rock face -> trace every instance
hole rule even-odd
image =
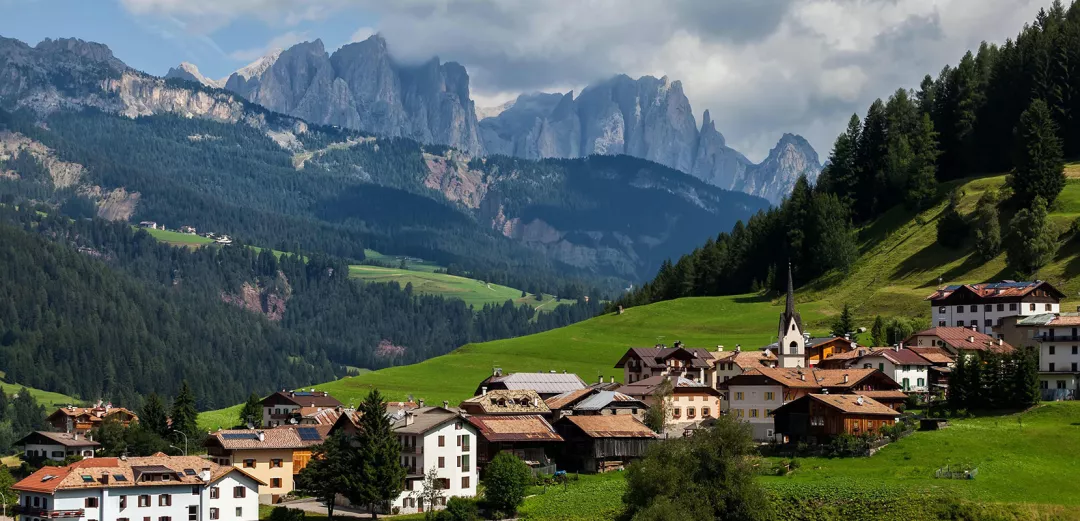
[[[651,160],[693,175],[713,185],[764,197],[775,204],[790,192],[798,175],[805,174],[814,182],[821,169],[816,153],[801,137],[785,135],[774,154],[786,154],[784,160],[772,160],[774,156],[757,166],[736,150],[726,146],[724,137],[718,132],[708,110],[704,113],[702,126],[698,130],[692,109],[679,81],[647,76],[635,80],[621,75],[596,85],[589,86],[575,99],[572,92],[564,94],[539,93],[524,95],[478,123],[487,153],[510,155],[533,159],[552,157],[566,158],[597,154],[624,154]]]
[[[441,63],[436,57],[418,66],[404,66],[393,61],[381,36],[375,35],[365,41],[349,44],[328,55],[321,40],[298,44],[284,51],[277,51],[232,74],[224,83],[225,88],[269,109],[303,119],[308,122],[346,127],[388,136],[404,136],[426,143],[446,144],[475,155],[484,151],[469,90],[469,78],[463,66],[453,62]]]
[[[170,68],[165,76],[166,79],[175,78],[196,82],[208,87],[217,88],[224,88],[225,80],[213,80],[203,75],[195,65],[188,62],[182,62],[178,67]]]

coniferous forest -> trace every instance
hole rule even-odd
[[[18,207],[10,201],[0,207],[0,272],[5,282],[0,287],[0,366],[6,380],[91,400],[101,398],[136,407],[147,393],[173,396],[186,378],[199,400],[199,409],[216,408],[243,401],[249,394],[331,380],[347,373],[346,366],[376,368],[418,362],[471,342],[522,335],[565,325],[594,315],[601,307],[596,301],[565,306],[537,316],[531,308],[511,305],[488,306],[474,312],[460,300],[412,294],[411,288],[390,284],[361,284],[349,279],[345,261],[323,255],[277,257],[267,249],[259,251],[237,244],[193,250],[168,246],[126,224],[49,214],[27,204]]]
[[[762,211],[674,262],[664,262],[654,279],[612,305],[632,306],[686,296],[737,294],[764,288],[777,290],[785,281],[787,262],[792,264],[796,286],[832,270],[845,271],[858,256],[856,230],[897,205],[914,212],[946,198],[951,200],[938,222],[938,242],[948,247],[961,247],[969,236],[978,236],[978,252],[986,258],[1002,250],[1002,236],[1015,235],[1013,251],[1006,248],[1008,266],[1019,276],[1029,276],[1050,259],[1053,249],[1045,215],[1064,186],[1063,158],[1080,154],[1080,59],[1080,3],[1066,8],[1057,0],[1049,9],[1040,10],[1033,23],[1002,45],[984,43],[974,52],[967,52],[956,65],[924,77],[916,89],[899,89],[887,99],[873,102],[862,119],[853,114],[846,129],[836,140],[827,165],[814,185],[800,178],[791,195],[779,206]],[[937,184],[976,175],[1009,172],[1006,189],[979,202],[980,211],[970,223],[956,212],[957,194],[945,193]],[[1011,216],[1008,230],[1000,230],[999,215]]]

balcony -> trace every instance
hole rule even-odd
[[[1042,342],[1069,341],[1080,341],[1080,335],[1058,335],[1043,334],[1039,335],[1035,335],[1035,339]]]
[[[402,446],[402,453],[409,454],[423,454],[423,446]]]
[[[470,445],[466,444],[461,446],[461,451],[465,453],[471,452],[470,451]]]
[[[13,509],[12,513],[41,518],[55,519],[72,518],[79,518],[84,517],[84,510],[49,510],[37,507],[31,507],[20,505],[16,505]]]

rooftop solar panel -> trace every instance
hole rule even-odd
[[[297,429],[297,433],[302,441],[318,441],[322,439],[318,432],[315,428],[307,427],[302,427]]]
[[[252,432],[252,433],[245,432],[243,433],[223,433],[222,436],[224,439],[233,440],[254,440],[258,439],[258,435]]]
[[[184,468],[184,474],[189,476],[193,476],[197,474],[195,470],[190,468],[186,468],[185,470]]]

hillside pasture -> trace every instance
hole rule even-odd
[[[428,269],[431,265],[419,265],[421,269],[413,269],[414,264],[409,264],[409,268],[405,269],[368,265],[350,265],[350,277],[368,282],[383,283],[396,282],[403,288],[408,284],[412,284],[413,292],[460,299],[473,308],[479,308],[486,304],[500,305],[509,300],[518,305],[528,305],[540,311],[545,311],[571,301],[565,300],[557,300],[550,295],[544,295],[540,301],[530,294],[523,297],[521,290],[468,278],[436,272]]]

